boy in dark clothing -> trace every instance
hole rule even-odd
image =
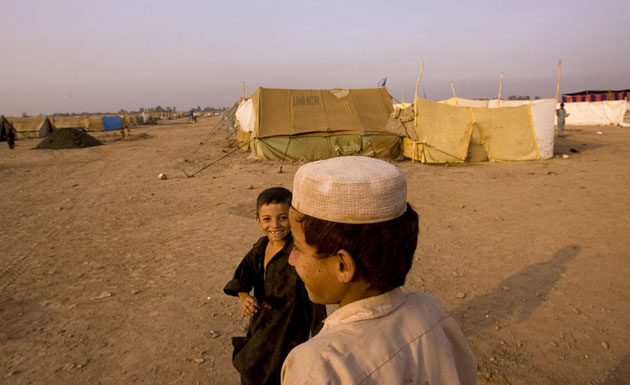
[[[294,267],[288,264],[289,255],[293,247],[293,239],[290,232],[289,211],[292,194],[285,188],[271,188],[262,192],[257,199],[257,221],[265,235],[258,240],[237,268],[232,279],[223,289],[226,294],[239,297],[242,313],[251,317],[246,337],[234,337],[232,341],[234,346],[233,363],[240,374],[242,384],[280,384],[280,371],[284,360],[292,348],[303,342],[320,330],[326,314],[325,305],[312,304],[302,281],[297,275]],[[250,295],[252,287],[255,291]]]

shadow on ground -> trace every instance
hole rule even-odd
[[[596,149],[605,146],[600,143],[595,143],[591,141],[586,140],[582,132],[567,132],[565,138],[556,137],[554,143],[554,154],[567,154],[584,152]]]
[[[555,253],[550,260],[528,266],[519,272],[508,277],[501,282],[491,291],[475,298],[451,310],[451,314],[459,321],[467,338],[474,336],[486,328],[493,327],[501,320],[511,315],[516,311],[518,313],[517,322],[526,321],[541,304],[548,299],[550,291],[566,270],[568,263],[574,259],[580,252],[580,246],[573,245],[564,247]]]
[[[609,373],[604,382],[604,385],[626,385],[630,383],[630,355],[626,355],[618,364],[613,371]]]

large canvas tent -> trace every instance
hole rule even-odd
[[[463,162],[467,160],[513,161],[545,159],[553,157],[555,100],[549,99],[533,101],[480,101],[457,98],[439,102],[416,98],[414,104],[413,127],[408,138],[403,139],[403,152],[406,157],[426,163]]]
[[[236,113],[240,128],[237,137],[243,146],[249,147],[256,156],[266,159],[317,160],[346,155],[362,155],[383,158],[394,158],[400,155],[400,136],[385,129],[389,116],[393,110],[391,99],[385,88],[367,89],[347,89],[311,90],[258,88],[248,101],[241,103]],[[251,111],[243,113],[241,106]]]
[[[45,137],[52,133],[55,127],[47,117],[10,117],[9,119],[15,130],[17,139],[36,138],[40,138]]]

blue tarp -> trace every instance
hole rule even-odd
[[[104,117],[102,118],[103,126],[103,130],[105,131],[118,130],[122,129],[122,118],[118,117]]]

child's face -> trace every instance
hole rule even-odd
[[[290,211],[290,219],[294,241],[294,247],[289,258],[289,264],[295,267],[297,273],[304,283],[311,301],[315,303],[324,304],[330,304],[339,303],[342,297],[343,290],[343,286],[336,278],[336,267],[337,259],[318,255],[315,246],[307,244],[302,226],[295,218],[301,215],[292,208]]]
[[[257,216],[257,222],[270,241],[279,241],[284,239],[289,233],[291,229],[289,221],[289,206],[286,204],[280,203],[262,204]]]

